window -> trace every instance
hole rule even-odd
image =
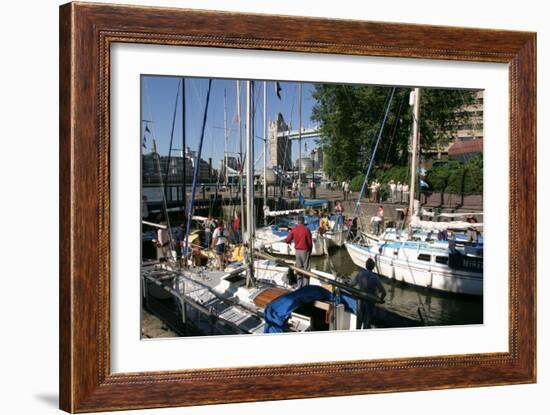
[[[427,254],[419,254],[418,256],[418,260],[430,262],[431,260],[431,255]]]
[[[444,256],[436,256],[435,261],[440,264],[448,264],[448,257]]]

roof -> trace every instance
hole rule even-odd
[[[457,141],[452,144],[449,148],[448,153],[450,155],[458,155],[476,153],[483,153],[483,139],[473,139],[471,140],[467,140]]]

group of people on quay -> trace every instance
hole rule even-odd
[[[308,190],[309,188],[309,197],[312,199],[316,199],[317,195],[316,191],[317,189],[317,184],[316,182],[313,178],[308,180],[307,185]],[[292,198],[298,197],[297,196],[300,191],[301,186],[298,180],[294,179],[291,184],[290,190],[290,194]]]
[[[396,204],[399,203],[403,203],[407,204],[409,202],[410,192],[409,185],[405,182],[391,180],[384,184],[381,183],[377,180],[375,180],[365,186],[366,191],[365,192],[366,197],[370,202],[379,203],[383,201]],[[350,200],[351,192],[349,179],[345,179],[341,184],[342,196],[344,202]]]
[[[384,186],[387,193],[387,198],[390,203],[409,203],[410,191],[409,186],[406,182],[402,183],[398,181],[391,180]],[[370,198],[371,202],[377,202],[381,201],[382,197],[380,194],[381,191],[384,187],[379,181],[376,180],[371,183],[369,187],[370,193]]]

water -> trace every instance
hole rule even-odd
[[[483,297],[466,296],[439,292],[409,285],[382,277],[381,280],[387,292],[384,307],[403,316],[417,320],[419,319],[418,311],[419,307],[428,325],[450,325],[483,324]],[[351,277],[361,270],[353,263],[345,247],[341,248],[333,248],[330,252],[330,259],[338,275]],[[333,272],[328,257],[312,257],[312,267],[327,272]]]

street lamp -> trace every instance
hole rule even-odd
[[[312,183],[313,188],[314,190],[316,186],[315,181],[315,156],[316,150],[314,149],[312,150],[311,151],[312,169]],[[314,196],[316,199],[316,191],[314,191]]]

